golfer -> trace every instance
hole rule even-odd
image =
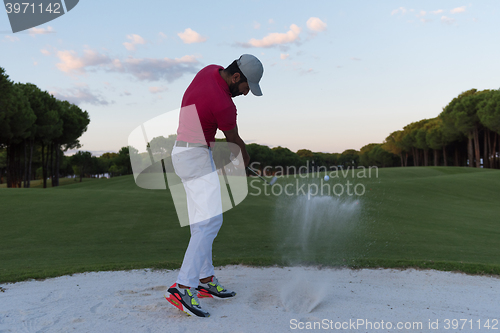
[[[208,297],[223,299],[234,297],[236,293],[223,287],[214,275],[214,268],[212,262],[212,244],[222,224],[222,205],[220,184],[212,156],[211,144],[215,142],[215,135],[218,128],[223,132],[227,141],[239,145],[245,166],[248,166],[250,158],[246,150],[245,144],[238,134],[237,119],[237,110],[232,98],[241,95],[247,95],[250,90],[256,96],[262,96],[259,82],[263,74],[263,64],[253,55],[245,54],[225,68],[217,65],[210,65],[199,71],[185,92],[182,102],[177,133],[177,140],[172,151],[172,161],[175,172],[181,179],[186,193],[191,236],[177,280],[168,290],[168,301],[182,311],[194,316],[208,317],[209,313],[202,308],[198,298]]]

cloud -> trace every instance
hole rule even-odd
[[[461,13],[465,12],[466,10],[465,11],[466,6],[463,6],[455,8],[450,11],[452,14]]]
[[[256,22],[253,23],[253,28],[257,30],[258,29],[260,29],[261,25],[260,23]]]
[[[303,75],[314,73],[315,73],[313,69],[311,68],[310,68],[306,70],[300,70],[300,74]]]
[[[455,19],[444,16],[441,17],[441,22],[447,24],[451,25],[452,24],[455,22]]]
[[[258,40],[258,39],[253,38],[247,43],[243,43],[242,46],[247,47],[256,47],[267,48],[290,43],[295,42],[299,39],[299,35],[301,31],[301,28],[294,24],[292,24],[289,31],[285,33],[271,33],[262,39]]]
[[[444,11],[440,9],[438,10],[429,12],[432,14],[436,14],[434,15],[439,14],[440,14],[444,12]]]
[[[127,90],[125,90],[123,94],[127,96],[131,96],[132,94]]]
[[[82,58],[78,56],[75,51],[57,51],[57,57],[62,61],[55,66],[60,70],[66,73],[73,73],[82,74],[86,72],[86,68],[109,64],[111,60],[108,56],[100,54],[95,51],[86,49]]]
[[[35,35],[42,34],[55,33],[55,32],[52,27],[48,26],[47,29],[41,28],[32,28],[28,30],[29,34],[33,37],[35,37]]]
[[[49,51],[46,49],[42,49],[40,50],[42,54],[47,56],[51,55],[50,51]]]
[[[181,39],[184,43],[188,44],[206,42],[207,38],[200,35],[200,34],[193,30],[189,28],[188,28],[184,30],[186,31],[177,34]]]
[[[6,37],[5,35],[5,39],[11,42],[14,42],[19,41],[19,38],[18,38],[14,36],[7,35]]]
[[[349,58],[354,61],[361,61],[361,59],[359,58],[353,57]]]
[[[420,21],[424,23],[425,25],[425,23],[429,23],[433,21],[432,19],[427,19],[421,18]]]
[[[167,35],[162,32],[160,32],[159,35],[161,38],[166,39],[167,37]]]
[[[289,56],[289,54],[285,54],[281,53],[280,58],[280,59],[284,60],[288,58]]]
[[[418,12],[420,13],[415,16],[417,17],[422,17],[426,15],[427,13],[428,12],[421,10],[423,11]]]
[[[62,100],[66,100],[72,104],[79,105],[85,103],[95,105],[109,105],[110,103],[104,99],[101,95],[92,93],[87,87],[75,87],[77,88],[68,89],[61,93],[53,91],[48,92],[58,99]]]
[[[136,58],[126,58],[121,65],[123,66],[123,71],[128,73],[140,80],[151,81],[165,80],[171,82],[179,78],[186,73],[196,73],[197,71],[198,60],[193,56],[182,56],[184,57],[174,59],[166,58],[160,59],[144,58],[140,59]]]
[[[399,8],[392,11],[391,14],[392,15],[398,14],[400,11],[403,15],[404,14],[408,11],[403,7],[399,7]]]
[[[273,24],[276,22],[272,19],[269,19],[268,22],[269,24]]]
[[[311,30],[317,32],[325,31],[327,26],[326,23],[325,23],[318,18],[316,17],[312,17],[308,19],[307,23],[307,27]]]
[[[160,93],[168,90],[168,88],[167,87],[163,87],[151,86],[153,87],[149,87],[149,91],[154,94]]]
[[[57,57],[62,61],[56,64],[57,68],[63,72],[73,75],[80,75],[85,74],[89,71],[93,71],[102,70],[106,72],[113,72],[129,74],[139,80],[146,81],[155,81],[164,80],[171,82],[179,78],[186,73],[197,73],[199,62],[195,56],[189,55],[174,59],[166,58],[139,58],[129,57],[124,59],[112,58],[107,55],[98,53],[95,50],[84,50],[83,56],[79,56],[75,51],[57,51]]]
[[[132,42],[127,42],[123,43],[123,44],[127,50],[131,51],[135,51],[136,49],[136,45],[141,44],[146,44],[146,41],[140,36],[136,34],[131,34],[133,35],[127,35],[127,38]]]

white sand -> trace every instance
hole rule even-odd
[[[189,317],[169,304],[164,298],[165,291],[176,279],[177,271],[138,270],[122,272],[102,272],[78,274],[40,281],[32,281],[0,285],[5,291],[0,293],[0,332],[229,332],[283,332],[312,331],[305,329],[318,322],[336,332],[335,325],[344,325],[342,332],[457,332],[461,329],[446,328],[445,319],[467,319],[464,332],[500,331],[500,323],[496,324],[497,330],[476,327],[480,319],[482,326],[488,318],[493,326],[500,318],[500,279],[496,277],[472,276],[457,273],[413,270],[365,269],[361,270],[300,268],[258,268],[242,266],[228,266],[217,269],[216,274],[223,285],[238,292],[236,298],[227,300],[201,299],[202,304],[211,314],[210,318]],[[423,329],[396,329],[397,322],[422,322]],[[348,325],[350,320],[354,324],[358,319],[372,322],[372,328],[365,323],[359,326]],[[429,321],[439,320],[437,330],[428,330]],[[387,328],[387,321],[393,325],[392,329]]]

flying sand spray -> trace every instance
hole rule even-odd
[[[333,257],[335,261],[349,256],[348,244],[352,241],[352,237],[359,220],[360,206],[358,200],[350,197],[336,197],[328,195],[312,195],[308,192],[306,195],[288,196],[280,196],[277,201],[276,208],[276,219],[279,223],[278,228],[282,240],[281,249],[284,260],[294,266],[299,266],[316,261],[320,258]],[[321,274],[313,274],[317,267],[313,267],[306,271],[291,269],[287,282],[280,286],[280,291],[281,304],[287,311],[297,313],[310,313],[324,302],[328,302],[329,296],[329,291],[333,290],[334,281],[327,281],[320,278]],[[326,176],[322,179],[327,182],[330,178]]]

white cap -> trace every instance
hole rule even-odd
[[[244,74],[248,81],[249,87],[252,93],[256,96],[262,96],[262,92],[260,87],[259,82],[262,77],[264,69],[262,64],[259,59],[252,55],[248,54],[244,54],[237,60],[237,64],[242,73]]]

